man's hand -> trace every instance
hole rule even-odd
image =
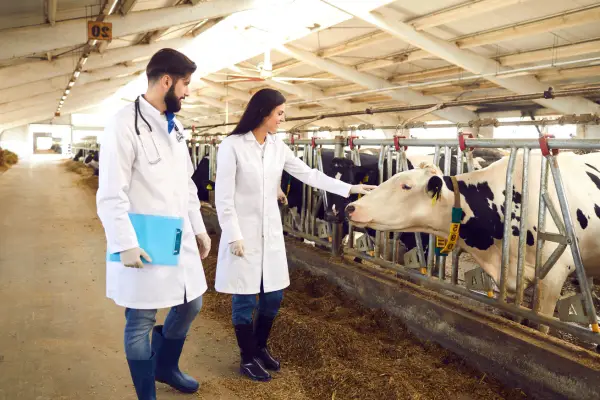
[[[282,191],[280,187],[278,187],[278,193],[277,197],[280,202],[285,206],[288,204],[288,201],[286,196],[283,191]]]
[[[239,240],[233,242],[229,244],[230,252],[235,255],[239,257],[243,257],[244,255],[244,245],[243,240]]]
[[[128,250],[122,251],[120,254],[121,258],[121,262],[127,267],[138,268],[143,268],[143,264],[141,258],[142,256],[147,262],[152,262],[152,260],[146,252],[140,247],[136,247]]]
[[[376,188],[377,188],[377,186],[371,185],[361,184],[357,184],[359,185],[352,185],[350,190],[350,194],[360,194],[364,195],[368,194],[368,192]]]
[[[196,241],[198,245],[199,250],[201,259],[205,259],[208,255],[210,251],[211,245],[211,241],[210,236],[206,233],[202,233],[197,235],[196,236]]]

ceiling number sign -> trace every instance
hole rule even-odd
[[[88,21],[88,40],[103,40],[108,41],[112,40],[112,23],[92,21]]]

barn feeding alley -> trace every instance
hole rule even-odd
[[[94,181],[85,170],[80,174],[68,172],[59,160],[35,159],[16,167],[0,179],[0,205],[3,234],[0,242],[2,286],[0,292],[0,319],[5,322],[0,344],[0,399],[135,399],[122,351],[122,310],[105,297],[104,264],[102,258],[105,249],[103,229],[95,213]],[[525,397],[520,390],[503,387],[499,382],[465,365],[463,360],[432,343],[421,342],[406,331],[401,322],[379,311],[365,309],[328,282],[297,271],[284,304],[272,346],[284,359],[286,370],[266,387],[240,380],[235,371],[236,354],[235,339],[230,329],[230,297],[210,291],[205,298],[205,308],[193,326],[182,367],[201,380],[202,388],[198,394],[202,399],[312,399],[329,397],[366,399],[397,398],[521,399]],[[204,264],[209,280],[213,282],[217,255],[213,252]],[[158,386],[158,398],[181,398],[172,390]]]
[[[271,400],[398,399],[600,399],[600,261],[600,23],[600,2],[591,0],[23,0],[0,3],[0,399],[267,399]],[[152,309],[158,307],[157,324],[162,324],[173,301],[179,304],[170,329],[153,331]],[[252,296],[263,283],[268,298],[253,318]],[[202,264],[208,288],[205,293],[198,259],[211,237],[212,245]],[[201,313],[192,321],[193,298],[203,292]],[[161,228],[142,230],[138,221],[161,221]],[[144,242],[157,262],[142,263]],[[233,316],[231,291],[237,294]]]

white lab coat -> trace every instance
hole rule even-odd
[[[181,124],[176,120],[181,135],[174,128],[169,135],[165,116],[140,96],[140,111],[153,129],[150,133],[145,122],[138,116],[139,138],[134,129],[135,107],[133,103],[120,110],[107,124],[103,135],[100,154],[99,187],[97,194],[97,211],[105,230],[108,252],[115,253],[139,246],[136,235],[127,213],[136,213],[179,217],[183,218],[183,230],[178,267],[146,264],[140,269],[126,267],[120,262],[107,262],[107,296],[121,306],[139,309],[152,309],[163,308],[184,304],[184,297],[190,301],[203,294],[208,289],[196,241],[195,235],[206,231],[200,211],[200,203],[197,196],[197,188],[191,179],[193,168]],[[160,155],[161,161],[153,165],[148,161],[156,161]],[[152,141],[153,136],[158,152]]]
[[[348,198],[351,185],[332,178],[315,169],[309,168],[303,161],[296,157],[285,143],[273,135],[268,134],[262,160],[262,151],[252,132],[241,135],[233,135],[224,139],[219,147],[217,158],[217,173],[215,185],[215,200],[218,217],[222,232],[218,254],[215,289],[219,292],[234,294],[255,294],[260,292],[261,276],[265,292],[272,292],[289,286],[289,275],[280,213],[278,208],[277,191],[284,169],[293,176],[309,185]],[[229,243],[243,239],[245,252],[243,257],[234,256],[229,249]]]

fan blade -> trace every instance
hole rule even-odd
[[[271,78],[275,80],[290,81],[298,81],[307,82],[326,81],[338,81],[342,79],[336,78],[311,78],[291,77],[284,77],[278,76],[276,77]]]

